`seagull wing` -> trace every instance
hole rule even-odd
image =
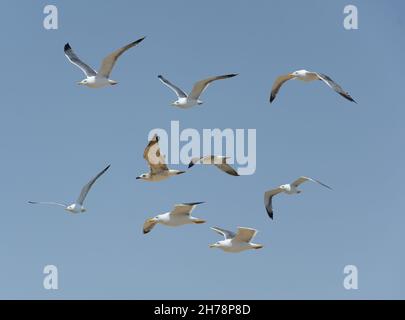
[[[40,202],[28,201],[28,203],[33,204],[38,204],[51,205],[55,205],[60,206],[65,208],[68,206],[65,204],[53,202]]]
[[[169,170],[166,164],[165,163],[165,159],[163,155],[161,154],[160,149],[158,142],[159,141],[159,137],[155,134],[148,144],[144,151],[144,158],[148,163],[149,166],[152,173],[155,173]]]
[[[218,80],[230,78],[235,76],[238,74],[226,74],[228,75],[223,75],[211,77],[203,80],[201,80],[196,83],[195,83],[189,96],[192,100],[197,100],[202,93],[207,87],[211,82]]]
[[[353,102],[357,103],[351,96],[348,92],[344,91],[342,87],[335,82],[328,76],[324,74],[318,73],[316,73],[316,74],[320,80],[321,80],[331,88],[339,94],[348,100]]]
[[[97,75],[97,72],[81,60],[80,59],[74,52],[69,43],[66,43],[64,47],[64,52],[66,56],[70,62],[78,67],[84,72],[87,77],[89,77]]]
[[[145,39],[145,37],[142,38],[131,43],[125,46],[120,48],[112,53],[103,59],[101,67],[99,71],[99,74],[107,78],[109,77],[112,70],[118,58],[126,51],[131,48],[135,46]]]
[[[187,98],[187,94],[182,90],[178,87],[173,84],[168,80],[163,77],[162,75],[158,75],[159,80],[164,84],[175,92],[178,98]]]
[[[222,164],[213,164],[222,171],[223,171],[228,174],[234,176],[239,176],[239,175],[236,170],[229,165],[230,164],[224,163]]]
[[[243,242],[250,242],[255,235],[256,235],[258,231],[256,229],[241,227],[239,227],[235,237],[235,241],[236,240]]]
[[[157,223],[157,221],[153,219],[147,219],[144,224],[143,227],[143,232],[144,234],[148,233],[154,228]]]
[[[277,78],[273,84],[271,91],[270,100],[270,104],[275,99],[282,85],[287,81],[294,78],[295,77],[291,74],[286,74],[288,75],[282,75]]]
[[[83,187],[79,196],[76,202],[81,205],[83,205],[83,203],[87,195],[91,188],[98,178],[106,172],[110,167],[110,165],[109,165],[99,173],[92,179]]]
[[[225,240],[227,239],[231,239],[235,237],[235,233],[218,227],[211,227],[211,229],[215,231],[223,236],[224,236]]]
[[[196,202],[192,203],[187,203],[179,204],[175,205],[174,209],[169,213],[172,215],[190,215],[191,213],[197,205],[204,203],[205,202]]]
[[[319,184],[327,188],[332,190],[333,189],[329,186],[323,183],[318,180],[303,176],[301,176],[290,185],[294,185],[292,186],[297,187],[301,184],[307,181],[311,181]]]
[[[266,210],[270,218],[273,219],[273,213],[272,200],[273,196],[274,196],[282,192],[282,190],[281,188],[278,188],[265,192],[264,197],[264,202]]]
[[[192,158],[188,166],[188,168],[191,168],[192,167],[197,163],[204,159],[204,157],[194,157],[196,158]]]

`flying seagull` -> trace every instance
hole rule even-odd
[[[306,70],[298,70],[286,75],[279,76],[275,81],[272,88],[270,98],[270,104],[275,99],[278,92],[283,84],[289,80],[293,79],[294,80],[299,80],[307,82],[318,80],[322,81],[329,87],[348,100],[357,103],[350,95],[350,94],[342,89],[342,87],[335,82],[328,76],[324,74],[315,72],[311,72]]]
[[[222,156],[208,155],[208,156],[192,158],[190,163],[189,164],[188,168],[189,168],[193,167],[196,163],[207,164],[213,164],[218,168],[228,174],[234,176],[239,176],[239,175],[235,169],[234,169],[228,164],[226,162],[229,157]]]
[[[266,210],[270,218],[273,219],[273,217],[272,198],[276,195],[283,192],[290,195],[293,194],[298,194],[302,192],[296,188],[303,183],[308,181],[315,182],[331,190],[332,190],[332,188],[325,184],[317,180],[307,177],[302,176],[290,184],[286,184],[279,186],[279,187],[269,191],[265,192],[264,197],[264,201]]]
[[[84,79],[77,84],[84,85],[91,88],[99,88],[104,87],[110,85],[114,85],[118,83],[113,80],[109,79],[110,74],[118,58],[127,50],[135,46],[141,42],[145,37],[142,38],[127,45],[115,51],[103,59],[101,67],[99,71],[97,72],[88,65],[81,60],[75,53],[71,47],[69,43],[65,43],[64,50],[66,56],[70,62],[80,68],[86,75],[86,79]]]
[[[188,224],[198,224],[205,223],[205,221],[201,219],[197,218],[191,216],[192,211],[194,210],[197,205],[204,203],[205,202],[193,202],[195,203],[190,203],[176,204],[173,210],[169,212],[158,215],[145,221],[143,228],[143,232],[144,234],[148,233],[152,230],[155,225],[159,223],[164,225],[174,227],[183,225]]]
[[[170,177],[184,173],[186,171],[174,170],[168,168],[165,162],[165,157],[161,154],[160,149],[158,142],[160,138],[155,134],[149,142],[144,151],[144,158],[148,163],[150,169],[150,173],[145,173],[135,178],[140,179],[148,181],[160,181]]]
[[[161,75],[158,76],[161,82],[162,82],[176,93],[178,99],[170,105],[175,106],[181,108],[189,108],[196,105],[200,105],[204,102],[198,99],[203,92],[208,86],[211,82],[218,80],[230,78],[235,76],[238,74],[226,74],[228,75],[223,75],[211,77],[203,80],[201,80],[195,83],[190,94],[188,95],[182,90]]]
[[[211,248],[219,248],[226,252],[230,252],[235,253],[251,249],[258,249],[263,248],[263,245],[259,244],[252,243],[251,241],[257,233],[258,231],[252,228],[238,227],[238,230],[236,234],[230,231],[216,227],[211,227],[211,229],[224,236],[224,240],[219,241],[209,246]]]
[[[65,208],[65,210],[71,213],[81,213],[86,211],[86,210],[83,205],[85,199],[88,193],[97,179],[107,171],[110,167],[110,165],[109,165],[99,173],[92,179],[83,187],[79,196],[75,202],[75,203],[69,205],[61,203],[51,202],[37,202],[29,201],[30,204],[40,204],[55,205],[60,206]]]

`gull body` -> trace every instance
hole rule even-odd
[[[101,88],[109,85],[113,85],[117,84],[117,82],[113,80],[97,75],[95,76],[91,76],[86,78],[79,82],[77,83],[80,85],[84,85],[90,88]]]
[[[167,169],[169,170],[164,170],[151,174],[153,173],[146,173],[139,175],[141,176],[136,177],[136,179],[139,179],[152,182],[158,182],[177,175],[184,173],[185,171],[178,170],[172,169]]]
[[[194,106],[204,104],[199,98],[200,96],[209,85],[211,83],[215,81],[230,78],[235,76],[238,74],[226,74],[228,75],[223,75],[211,77],[203,80],[201,80],[195,83],[191,92],[189,95],[161,75],[158,76],[159,80],[168,87],[176,93],[178,99],[170,104],[173,106],[185,109],[189,108]]]
[[[280,193],[285,193],[289,195],[302,193],[302,191],[298,189],[298,186],[307,181],[315,182],[329,189],[333,189],[332,188],[318,180],[303,176],[302,176],[293,182],[289,184],[284,184],[274,189],[265,192],[264,197],[264,201],[266,210],[270,218],[273,219],[273,213],[272,200],[274,196]]]
[[[79,196],[75,202],[69,205],[61,203],[51,202],[39,202],[29,201],[30,204],[39,204],[54,205],[62,207],[67,211],[74,214],[86,212],[86,210],[83,205],[84,202],[87,196],[87,195],[94,184],[98,179],[102,175],[110,168],[110,164],[107,167],[100,172],[85,185],[83,187]]]
[[[65,210],[71,213],[81,213],[86,212],[86,210],[83,205],[81,205],[77,203],[73,203],[65,208]]]
[[[259,249],[263,248],[263,245],[259,244],[252,243],[251,241],[258,231],[251,228],[239,227],[237,233],[232,232],[218,227],[211,227],[211,229],[224,236],[224,240],[221,240],[213,244],[209,245],[210,248],[218,248],[226,252],[231,253],[237,253],[248,250],[255,249]]]
[[[69,43],[65,43],[64,52],[66,56],[71,63],[75,65],[83,71],[86,76],[87,77],[77,84],[86,86],[90,88],[101,88],[106,86],[113,85],[117,84],[117,81],[109,79],[110,74],[117,60],[124,52],[140,43],[145,37],[142,38],[127,45],[118,49],[103,59],[102,64],[99,71],[96,71],[91,67],[82,61],[75,53],[71,47]]]
[[[196,206],[204,202],[195,202],[193,203],[189,203],[177,204],[172,211],[157,215],[153,218],[147,219],[144,224],[143,229],[143,234],[149,233],[153,229],[156,224],[160,224],[171,227],[176,227],[188,224],[198,224],[205,223],[205,220],[191,216],[192,211],[194,210]]]
[[[185,171],[170,169],[167,166],[165,162],[165,158],[160,152],[160,148],[158,143],[159,137],[155,134],[149,142],[144,151],[144,158],[147,162],[149,166],[151,172],[141,174],[140,176],[136,177],[136,179],[139,179],[152,182],[156,182],[164,180],[170,177],[178,175],[184,173]]]

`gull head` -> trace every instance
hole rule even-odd
[[[291,190],[292,189],[290,185],[289,184],[286,184],[282,185],[278,188],[282,189],[283,192],[289,193]]]
[[[115,85],[119,83],[117,81],[108,79],[108,81],[110,85]]]
[[[173,102],[172,101],[171,106],[179,106],[180,104],[181,103],[177,100]]]
[[[136,178],[136,179],[149,180],[150,176],[150,174],[146,173],[145,173],[137,177]]]
[[[221,246],[222,245],[220,241],[217,242],[213,244],[211,244],[210,243],[209,248],[220,248]]]
[[[305,76],[308,71],[303,69],[302,70],[298,70],[293,72],[293,73],[290,74],[295,77]]]
[[[88,80],[87,79],[83,79],[82,81],[76,83],[79,85],[87,85],[88,84]]]
[[[76,208],[75,204],[72,204],[68,206],[64,209],[67,211],[71,212],[75,212],[75,206]]]
[[[199,100],[197,100],[197,104],[200,105],[204,104],[203,103],[203,101]]]

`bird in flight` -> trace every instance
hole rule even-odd
[[[110,164],[107,167],[100,172],[93,178],[83,187],[79,196],[76,201],[72,204],[68,205],[63,203],[49,202],[39,202],[29,201],[30,204],[39,204],[54,205],[63,207],[65,210],[71,213],[81,213],[86,211],[86,210],[83,205],[85,199],[88,193],[92,187],[99,177],[100,177],[110,168]]]
[[[335,82],[328,76],[324,74],[315,72],[311,72],[306,70],[298,70],[286,75],[282,75],[277,78],[274,83],[271,92],[270,99],[270,103],[274,101],[282,85],[289,80],[300,80],[305,82],[309,82],[317,80],[321,80],[329,87],[342,96],[346,99],[352,102],[356,102],[349,93],[343,90],[342,87]]]
[[[308,177],[302,176],[290,184],[284,184],[280,186],[277,188],[265,192],[264,197],[264,201],[266,210],[270,218],[273,219],[273,213],[272,200],[274,196],[280,193],[285,193],[290,195],[293,194],[297,194],[301,193],[301,190],[298,190],[298,186],[305,182],[309,181],[317,183],[331,190],[332,190],[332,188],[325,184],[317,180]]]
[[[208,156],[192,158],[188,166],[188,168],[194,167],[193,166],[197,163],[206,164],[212,164],[214,165],[222,171],[230,175],[235,176],[239,176],[239,175],[235,169],[234,169],[226,162],[229,157],[223,156],[208,155]]]
[[[171,89],[176,93],[178,99],[170,105],[174,106],[181,108],[189,108],[196,105],[201,105],[203,102],[199,98],[200,96],[208,86],[210,84],[214,81],[224,79],[230,78],[235,76],[238,74],[226,74],[228,75],[223,75],[211,77],[203,80],[201,80],[195,83],[190,94],[188,95],[182,90],[161,75],[158,76],[159,80]]]
[[[208,246],[211,248],[217,248],[221,249],[226,252],[235,253],[251,249],[258,249],[263,248],[263,245],[250,242],[254,238],[258,231],[256,229],[241,227],[239,227],[236,233],[217,227],[211,227],[211,229],[222,235],[224,239]]]
[[[109,79],[112,70],[117,60],[124,52],[140,43],[145,37],[142,38],[127,45],[115,51],[107,56],[103,59],[102,64],[98,72],[82,61],[75,53],[68,42],[64,47],[64,52],[66,56],[71,63],[75,65],[83,71],[86,76],[86,78],[77,83],[80,85],[84,85],[91,88],[99,88],[111,85],[117,84],[117,81]]]
[[[144,158],[147,162],[150,168],[150,172],[142,174],[135,179],[141,179],[147,181],[151,181],[155,182],[160,181],[179,174],[185,173],[185,171],[175,170],[168,168],[165,162],[165,157],[161,153],[158,141],[159,141],[159,137],[155,134],[149,142],[144,151]]]
[[[190,203],[176,204],[173,210],[169,212],[158,215],[156,217],[152,218],[146,220],[143,227],[143,233],[145,234],[150,232],[156,224],[162,224],[166,226],[174,227],[183,225],[188,224],[198,224],[205,223],[205,220],[190,216],[192,212],[197,205],[204,203],[205,202],[193,202],[195,203]]]

